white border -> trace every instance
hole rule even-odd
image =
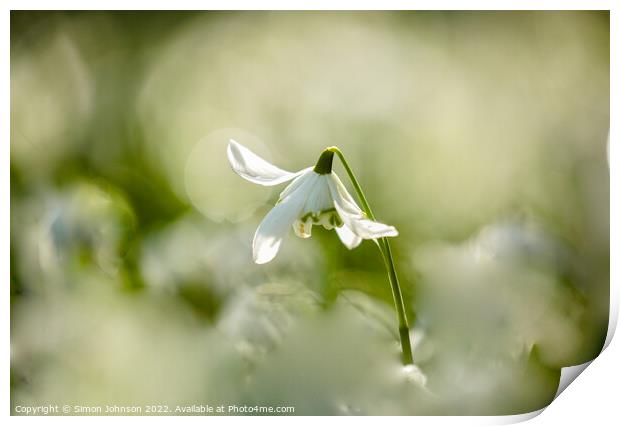
[[[389,0],[379,1],[359,0],[355,1],[337,0],[298,0],[293,2],[281,0],[264,0],[260,1],[244,0],[215,1],[211,0],[175,0],[174,2],[161,0],[144,1],[126,0],[110,0],[106,1],[94,0],[88,2],[77,0],[58,0],[54,1],[36,0],[10,0],[6,2],[11,10],[136,10],[140,9],[161,10],[272,10],[276,9],[291,10],[401,10],[556,10],[611,10],[614,3],[610,0],[593,0],[589,1],[577,0],[554,1],[546,0],[507,0],[503,1],[483,0],[468,1],[464,0],[439,0],[435,1],[423,0]]]
[[[531,421],[536,424],[562,423],[569,424],[617,418],[615,379],[620,377],[618,363],[620,352],[618,343],[610,340],[617,325],[619,293],[617,265],[618,261],[617,217],[620,213],[618,209],[618,192],[614,182],[618,182],[618,155],[616,130],[617,118],[618,87],[615,77],[619,70],[616,52],[618,45],[618,7],[611,1],[579,1],[575,0],[557,1],[513,0],[500,2],[494,1],[452,1],[388,0],[377,2],[359,0],[354,2],[319,0],[297,1],[293,4],[282,1],[269,1],[233,0],[225,2],[181,0],[170,1],[152,0],[148,2],[149,8],[156,10],[265,10],[276,9],[299,10],[338,10],[342,9],[361,10],[488,10],[611,10],[611,125],[610,140],[611,190],[611,293],[610,326],[605,350],[567,391],[563,392],[541,415]],[[2,145],[2,159],[4,163],[0,169],[0,179],[2,186],[2,201],[0,233],[4,238],[0,251],[2,274],[6,283],[9,273],[10,197],[9,163],[10,155],[10,63],[10,10],[142,10],[148,3],[128,0],[88,1],[67,0],[55,1],[33,0],[16,1],[10,0],[5,3],[5,11],[1,18],[2,40],[1,44],[2,62],[1,72],[5,96],[0,117],[0,130],[5,136]],[[0,395],[3,400],[0,413],[9,416],[10,365],[9,344],[10,305],[8,285],[0,295],[2,302],[1,310],[4,322],[1,333],[5,347],[1,354],[4,368],[0,368]],[[538,412],[519,416],[491,417],[425,417],[407,418],[392,417],[382,420],[396,423],[409,425],[411,421],[427,424],[502,424],[518,422],[536,416]],[[269,425],[292,421],[283,417],[248,417],[243,420]],[[83,417],[46,417],[45,421],[62,423],[85,422]],[[147,417],[149,423],[161,424],[179,420],[167,417]],[[227,423],[239,421],[240,418],[210,417],[209,422]],[[25,417],[10,417],[10,421],[18,423],[43,420],[43,418]],[[184,417],[183,421],[204,424],[204,417]],[[108,424],[111,419],[89,417],[88,422]],[[343,418],[337,422],[373,421],[368,418]],[[295,422],[315,422],[315,418],[296,417]]]

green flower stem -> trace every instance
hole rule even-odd
[[[384,237],[376,240],[377,244],[380,251],[388,273],[388,277],[391,287],[398,318],[399,326],[399,332],[402,350],[402,360],[405,365],[413,364],[413,359],[409,333],[409,327],[404,306],[403,298],[394,263],[388,238]],[[325,150],[336,154],[340,159],[352,183],[364,210],[369,219],[376,221],[375,217],[356,177],[339,148],[335,147],[331,147]]]

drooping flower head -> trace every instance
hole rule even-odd
[[[357,247],[363,239],[373,239],[398,236],[398,231],[393,227],[369,219],[348,192],[336,173],[332,171],[333,152],[327,149],[322,153],[316,165],[294,173],[283,170],[271,164],[234,140],[230,140],[227,150],[228,159],[234,171],[248,181],[265,186],[272,186],[293,180],[282,192],[275,206],[266,216],[256,230],[253,241],[253,258],[256,263],[263,264],[272,260],[276,255],[284,238],[292,225],[296,235],[302,238],[310,238],[313,225],[321,225],[327,230],[335,229],[342,243],[349,249]]]

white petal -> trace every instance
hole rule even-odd
[[[362,239],[353,233],[347,225],[344,225],[335,229],[341,241],[347,248],[351,250],[357,247],[361,243]]]
[[[253,255],[254,261],[258,264],[263,264],[272,260],[276,255],[283,239],[286,235],[294,221],[298,218],[305,202],[308,191],[312,189],[313,179],[306,179],[303,184],[273,208],[265,217],[257,229],[254,236],[253,243]]]
[[[242,145],[231,139],[227,149],[227,156],[233,170],[242,177],[247,180],[254,183],[266,186],[273,186],[290,180],[298,176],[301,172],[294,173],[283,170],[273,165],[260,157]]]
[[[281,193],[279,197],[279,201],[283,200],[291,194],[304,183],[307,179],[315,179],[318,174],[314,173],[309,173],[313,167],[308,168],[303,170],[298,173],[300,173]]]
[[[303,222],[298,219],[293,223],[293,228],[297,236],[304,239],[311,237],[312,229],[313,224],[311,220],[307,220]]]
[[[384,237],[391,237],[399,235],[397,230],[392,226],[373,221],[367,218],[348,192],[336,174],[332,172],[330,175],[331,179],[328,180],[330,191],[334,200],[334,205],[345,225],[349,227],[354,234],[364,239],[374,239]]]
[[[302,214],[309,212],[319,213],[320,212],[328,209],[333,208],[333,202],[328,183],[329,175],[320,175],[314,172],[309,172],[316,176],[316,183],[307,198]]]

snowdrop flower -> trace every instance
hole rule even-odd
[[[399,235],[397,230],[392,226],[377,222],[358,181],[341,151],[336,147],[327,148],[321,154],[315,166],[294,173],[283,170],[269,163],[233,140],[230,140],[227,150],[228,159],[234,171],[246,180],[265,186],[271,186],[286,182],[292,181],[282,192],[276,205],[267,215],[256,230],[253,241],[253,256],[256,263],[263,264],[272,260],[276,255],[291,225],[300,238],[310,238],[313,225],[321,225],[328,230],[335,229],[342,243],[350,249],[357,247],[363,239],[371,239],[376,242],[385,264],[398,318],[398,328],[402,351],[402,361],[404,365],[413,365],[413,357],[404,302],[401,291],[388,238]],[[332,168],[334,154],[338,155],[364,208],[360,209]]]
[[[256,263],[263,264],[272,260],[276,255],[291,225],[297,237],[310,238],[313,225],[321,225],[327,230],[335,229],[342,243],[349,249],[357,247],[363,239],[373,239],[398,236],[396,228],[369,219],[350,195],[336,173],[331,170],[334,152],[328,149],[322,153],[316,165],[294,173],[283,170],[271,164],[234,140],[230,140],[227,150],[228,159],[234,171],[244,179],[263,186],[274,186],[285,182],[292,181],[282,192],[275,206],[266,216],[256,230],[253,241],[253,258]]]

